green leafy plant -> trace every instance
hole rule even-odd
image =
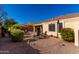
[[[2,22],[0,22],[0,27],[2,24]]]
[[[70,28],[64,28],[63,30],[62,28],[61,35],[62,39],[69,42],[74,42],[74,30]]]
[[[13,27],[17,29],[21,29],[22,28],[21,24],[14,24]]]
[[[47,35],[47,31],[45,31],[45,35]]]
[[[14,19],[10,18],[9,18],[7,19],[6,19],[3,21],[4,27],[6,30],[7,32],[14,24],[18,24],[17,23]]]
[[[18,42],[23,40],[24,32],[24,31],[16,29],[16,30],[11,31],[11,35],[12,41]]]

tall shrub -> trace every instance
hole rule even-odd
[[[12,31],[11,30],[11,35],[12,41],[18,42],[23,40],[24,32],[24,31],[17,29]]]
[[[61,35],[62,39],[69,42],[74,42],[74,30],[70,28],[64,28],[63,30],[62,28]]]

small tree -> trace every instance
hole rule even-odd
[[[16,20],[15,22],[14,19],[8,19],[4,20],[4,26],[7,30],[9,26],[10,27],[14,25],[15,24],[17,24]]]

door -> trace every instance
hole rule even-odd
[[[41,26],[36,26],[35,28],[35,32],[37,32],[37,36],[39,36],[42,32],[42,26],[40,25]]]

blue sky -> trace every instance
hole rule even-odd
[[[18,23],[24,24],[28,22],[38,22],[46,20],[53,17],[64,15],[66,14],[79,13],[79,4],[4,4],[3,6],[5,11],[8,13],[8,17],[15,19]]]

